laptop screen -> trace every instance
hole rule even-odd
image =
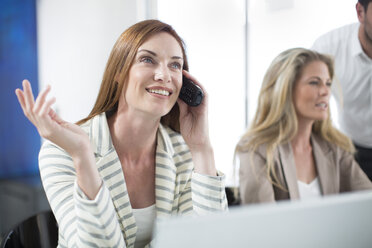
[[[284,202],[236,207],[225,213],[217,213],[206,216],[190,217],[180,217],[158,222],[155,231],[155,247],[168,248],[192,248],[247,247],[328,247],[348,248],[363,247],[372,247],[372,191],[348,193],[301,201]]]

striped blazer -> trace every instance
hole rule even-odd
[[[43,144],[39,156],[39,168],[44,189],[59,226],[59,247],[133,247],[135,241],[137,228],[130,202],[120,161],[112,143],[106,117],[104,113],[86,122],[81,126],[88,134],[94,149],[97,168],[102,179],[103,183],[95,199],[89,200],[78,186],[76,178],[76,172],[71,157],[63,149],[48,141]],[[224,175],[220,174],[214,177],[199,174],[194,172],[191,154],[185,142],[180,134],[160,124],[157,135],[156,162],[155,174],[156,213],[157,219],[183,214],[204,214],[215,211],[226,210],[227,204],[224,186]]]

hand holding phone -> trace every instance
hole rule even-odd
[[[201,88],[189,79],[183,75],[183,82],[179,96],[179,98],[185,102],[187,104],[194,107],[200,105],[203,99],[204,94]]]

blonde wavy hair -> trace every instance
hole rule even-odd
[[[236,152],[243,152],[250,151],[252,155],[260,145],[266,145],[266,172],[268,177],[273,184],[283,189],[283,185],[280,185],[274,168],[274,153],[279,145],[290,142],[294,137],[297,132],[298,123],[292,96],[295,83],[301,74],[304,67],[314,61],[319,61],[323,62],[327,65],[332,81],[334,77],[334,66],[332,58],[320,53],[310,50],[302,48],[294,48],[285,51],[280,54],[273,60],[264,77],[258,100],[258,105],[256,113],[252,123],[246,132],[242,137],[236,148]],[[318,135],[327,141],[336,145],[347,151],[354,153],[355,149],[350,139],[332,126],[329,108],[327,120],[315,121],[312,128],[312,132]]]

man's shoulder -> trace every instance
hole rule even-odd
[[[313,45],[313,49],[323,52],[322,50],[327,48],[331,49],[331,48],[335,49],[338,46],[344,44],[345,46],[349,39],[356,34],[359,27],[359,23],[352,23],[332,30],[324,34],[317,38]]]
[[[319,37],[318,40],[320,39],[324,39],[329,37],[340,38],[348,37],[348,36],[356,31],[359,27],[359,23],[354,23],[350,24],[343,26],[337,28],[327,32]]]

